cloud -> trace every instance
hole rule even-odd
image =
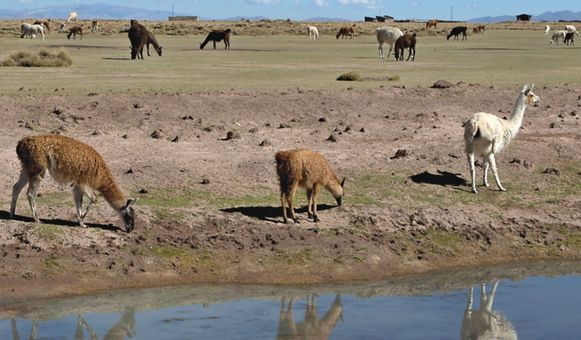
[[[414,0],[408,0],[409,5],[412,7],[420,7],[420,3]]]
[[[379,9],[383,8],[383,2],[380,0],[337,0],[338,3],[342,5],[350,5],[359,7],[363,7],[369,9]]]
[[[313,0],[313,4],[319,7],[322,7],[326,5],[327,4],[325,0]]]

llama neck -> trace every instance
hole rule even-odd
[[[109,183],[103,186],[98,189],[104,198],[113,209],[119,212],[123,208],[125,207],[125,196],[119,188],[114,181],[110,180]]]
[[[508,121],[511,134],[511,138],[514,138],[518,132],[521,126],[526,106],[525,100],[526,96],[524,94],[520,94],[516,101],[512,111],[511,117]]]
[[[154,47],[157,51],[159,49],[159,45],[156,39],[153,35],[154,34],[150,34],[149,38],[150,42]]]
[[[342,196],[342,188],[340,183],[336,176],[332,173],[330,180],[325,184],[325,188],[336,198],[340,196]]]

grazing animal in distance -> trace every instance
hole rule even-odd
[[[402,31],[395,27],[383,27],[376,30],[376,36],[379,46],[378,48],[379,52],[379,56],[382,60],[384,57],[383,43],[389,44],[390,48],[387,56],[388,58],[392,51],[395,43],[399,37],[403,35]]]
[[[51,19],[46,19],[48,20],[35,20],[37,21],[33,22],[33,25],[43,25],[47,30],[48,33],[49,31],[50,33],[51,29],[50,25]]]
[[[296,190],[299,186],[306,189],[308,204],[308,217],[313,218],[314,222],[319,222],[316,199],[321,187],[325,187],[333,196],[336,200],[339,207],[342,202],[342,198],[344,194],[343,189],[345,178],[340,182],[332,170],[327,160],[320,154],[314,151],[303,149],[295,149],[286,151],[280,151],[275,154],[275,158],[281,193],[280,197],[283,213],[284,222],[288,223],[286,207],[287,203],[291,213],[291,217],[295,223],[299,223],[293,207],[293,200]]]
[[[69,12],[67,20],[67,23],[76,22],[78,17],[78,16],[77,12],[71,11],[73,12]]]
[[[483,156],[483,176],[484,186],[488,187],[487,173],[489,166],[492,168],[493,176],[500,191],[506,191],[500,181],[497,171],[495,156],[499,152],[510,143],[511,140],[515,138],[521,126],[525,110],[527,106],[531,106],[539,102],[539,97],[532,92],[533,85],[529,86],[525,85],[522,89],[517,98],[510,117],[507,121],[494,115],[482,112],[475,113],[472,118],[465,122],[464,127],[465,151],[467,155],[472,183],[472,192],[477,194],[475,172],[475,156]]]
[[[570,33],[566,33],[564,40],[564,44],[570,46],[574,46],[574,33],[572,32]]]
[[[59,25],[59,29],[58,32],[60,33],[64,33],[66,29],[66,23],[62,23]]]
[[[131,48],[131,60],[138,59],[143,59],[143,47],[147,44],[148,38],[147,30],[144,25],[139,24],[137,20],[131,20],[131,25],[128,32],[128,37],[130,41],[131,45],[130,50]]]
[[[225,30],[214,30],[210,32],[206,38],[200,45],[200,49],[204,49],[204,48],[208,42],[212,41],[213,43],[213,49],[216,49],[216,42],[219,42],[223,40],[225,45],[225,49],[230,49],[230,44],[229,40],[231,32],[229,28]]]
[[[557,46],[560,38],[564,43],[565,37],[566,39],[567,32],[563,30],[557,30],[559,31],[554,31],[551,38],[550,43],[551,44],[555,43]]]
[[[452,40],[458,40],[459,38],[457,37],[461,34],[463,35],[462,40],[467,40],[467,27],[465,26],[457,26],[453,28],[447,36],[447,40],[451,39],[449,38],[453,36],[454,36],[454,39]]]
[[[21,26],[21,38],[25,38],[25,37],[33,39],[35,39],[37,34],[39,34],[42,36],[42,40],[45,40],[43,25],[36,24],[32,25],[27,23],[22,23]]]
[[[437,28],[438,20],[434,19],[431,19],[427,21],[426,24],[425,28],[428,29],[431,27]]]
[[[150,43],[154,48],[158,55],[158,56],[162,56],[162,46],[159,45],[153,33],[149,31],[147,31],[147,39],[146,43],[147,55],[150,56],[150,53],[149,49]],[[141,50],[141,55],[143,55],[142,51]]]
[[[473,287],[469,288],[466,308],[464,312],[461,329],[460,340],[492,339],[517,340],[518,336],[514,327],[501,313],[492,309],[493,302],[499,281],[495,281],[489,296],[486,295],[486,288],[485,283],[481,284],[480,299],[480,304],[478,309],[473,309]]]
[[[546,25],[545,28],[545,35],[547,35],[550,30],[551,29],[549,25]]]
[[[92,20],[90,30],[92,32],[97,32],[98,30],[98,20]]]
[[[92,147],[74,139],[59,135],[40,135],[27,137],[19,141],[15,149],[22,166],[19,180],[13,185],[10,213],[12,219],[15,214],[16,204],[20,193],[24,186],[28,184],[27,196],[35,223],[40,223],[36,208],[35,200],[41,180],[48,171],[52,178],[60,184],[71,184],[75,203],[78,221],[81,227],[86,227],[84,220],[91,205],[96,202],[98,194],[102,195],[107,202],[121,217],[127,232],[134,230],[135,214],[132,205],[136,202],[133,198],[126,199],[116,183],[110,170],[101,155]],[[88,204],[83,210],[82,203],[84,194],[90,199]]]
[[[354,36],[355,32],[354,33],[355,24],[351,25],[353,26],[347,26],[341,27],[336,35],[336,38],[339,39],[339,37],[346,38],[344,37],[349,36],[351,40]]]
[[[481,33],[481,34],[485,32],[486,26],[484,25],[478,25],[473,28],[473,32],[474,34]]]
[[[316,26],[307,26],[307,33],[309,40],[311,39],[315,40],[319,38],[319,32]]]
[[[569,33],[573,33],[579,36],[580,35],[575,26],[573,25],[566,25],[565,27],[565,31],[567,31]]]
[[[78,25],[74,26],[69,29],[69,34],[68,32],[67,37],[70,41],[70,39],[72,35],[73,39],[76,39],[76,35],[79,34],[81,40],[83,37],[83,25]]]
[[[395,49],[394,53],[396,58],[396,60],[403,61],[404,57],[404,52],[407,48],[409,51],[408,57],[406,61],[410,61],[409,60],[411,56],[413,62],[415,60],[416,50],[416,33],[411,34],[407,33],[400,37],[399,37],[395,43]]]

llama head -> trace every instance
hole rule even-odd
[[[344,191],[343,189],[346,178],[344,177],[340,183],[340,187],[334,188],[333,193],[334,197],[336,200],[338,206],[341,206],[342,204],[342,198],[344,195]]]
[[[121,208],[120,213],[122,217],[124,224],[126,233],[127,232],[129,232],[133,230],[135,226],[135,212],[133,207],[132,206],[136,201],[136,199],[130,198],[129,198],[123,208]]]
[[[526,103],[528,106],[532,106],[538,103],[539,103],[540,99],[539,97],[535,95],[532,91],[534,85],[533,83],[530,87],[527,85],[524,86],[521,92],[526,98]]]
[[[159,56],[162,56],[162,46],[159,46],[159,48],[156,48],[156,52],[157,52]]]

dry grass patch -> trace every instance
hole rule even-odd
[[[342,81],[356,81],[361,79],[361,76],[356,72],[352,72],[354,71],[340,75],[337,79],[337,80]]]
[[[37,54],[25,51],[21,51],[11,54],[9,57],[2,61],[1,66],[7,67],[11,66],[30,67],[68,67],[72,65],[72,60],[67,51],[62,50],[58,52],[53,52],[46,50],[40,50]]]

